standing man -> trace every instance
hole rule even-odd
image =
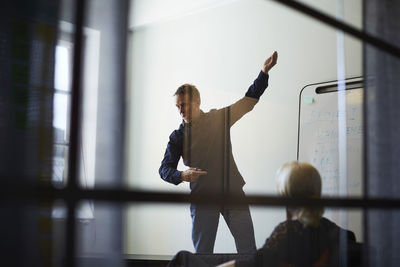
[[[269,70],[276,64],[278,55],[276,50],[265,62],[263,67],[255,81],[249,88],[244,97],[232,105],[218,110],[214,109],[205,113],[200,108],[201,101],[199,91],[194,85],[186,84],[179,87],[175,93],[177,109],[183,120],[178,130],[173,131],[169,138],[164,158],[159,169],[159,174],[163,180],[177,185],[183,182],[190,182],[191,195],[211,194],[234,195],[238,197],[244,197],[243,187],[245,183],[237,167],[233,157],[230,138],[230,127],[247,113],[251,111],[268,86]],[[248,205],[232,206],[215,206],[196,204],[191,204],[190,208],[192,220],[192,240],[197,253],[213,253],[220,213],[223,216],[234,238],[238,253],[252,253],[256,251],[253,225]],[[181,156],[188,169],[184,171],[177,170],[177,166]]]

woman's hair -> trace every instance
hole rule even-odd
[[[285,163],[276,173],[278,193],[282,196],[289,197],[314,198],[321,198],[321,184],[322,184],[320,175],[316,168],[310,164],[294,161]],[[304,227],[309,226],[316,226],[318,225],[323,213],[323,207],[288,207],[288,211],[297,217]]]

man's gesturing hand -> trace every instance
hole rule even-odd
[[[272,67],[276,65],[277,61],[278,55],[277,51],[273,51],[275,52],[264,62],[264,66],[262,71],[267,74]]]
[[[200,170],[202,169],[193,168],[189,168],[181,173],[181,180],[184,181],[189,182],[193,182],[197,181],[198,178],[203,175],[205,175],[208,173],[205,171]]]

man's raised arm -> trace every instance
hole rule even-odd
[[[253,109],[255,105],[268,86],[268,81],[269,77],[268,72],[277,64],[278,53],[275,51],[264,63],[263,67],[258,76],[253,83],[249,88],[245,95],[245,97],[228,107],[228,112],[230,112],[230,127],[245,114]]]

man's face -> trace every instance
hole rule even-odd
[[[178,109],[178,111],[181,116],[186,123],[191,122],[193,118],[197,118],[199,116],[200,112],[200,101],[197,99],[193,99],[190,102],[190,98],[188,94],[182,94],[180,95],[176,95],[176,106]]]

